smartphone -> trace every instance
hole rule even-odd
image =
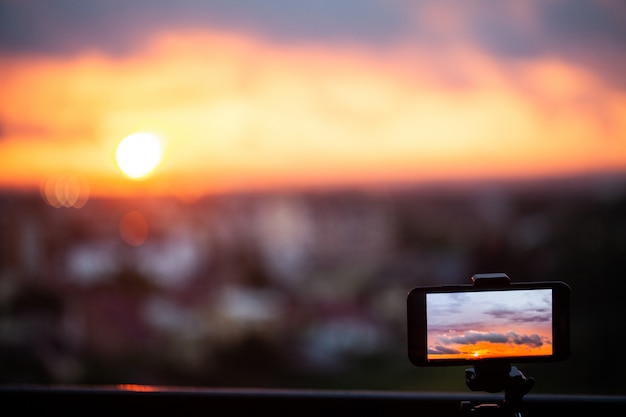
[[[407,297],[408,351],[410,362],[417,366],[467,365],[478,361],[503,360],[514,362],[532,362],[561,361],[570,355],[569,307],[571,288],[564,281],[527,282],[503,283],[494,279],[494,285],[485,280],[482,284],[453,285],[418,287],[411,290]]]

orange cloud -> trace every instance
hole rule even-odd
[[[332,49],[303,44],[300,48],[268,44],[248,38],[212,33],[193,32],[160,35],[140,54],[118,59],[91,53],[65,59],[30,58],[2,59],[0,85],[3,97],[0,103],[0,187],[33,187],[60,171],[77,171],[90,181],[91,194],[151,192],[158,193],[183,192],[195,194],[222,189],[420,180],[493,176],[527,176],[626,167],[626,95],[608,88],[594,75],[553,59],[523,63],[499,62],[472,49],[462,47],[437,54],[402,46],[381,55],[340,45]],[[165,144],[163,164],[149,180],[131,185],[116,167],[113,153],[118,141],[130,133],[142,130],[157,132]]]

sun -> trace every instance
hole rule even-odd
[[[138,132],[127,136],[121,140],[116,149],[116,162],[123,173],[128,177],[132,179],[141,179],[146,177],[152,173],[161,161],[162,155],[161,143],[158,137],[154,134],[143,132]]]

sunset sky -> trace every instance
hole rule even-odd
[[[54,180],[72,178],[89,188],[91,195],[170,194],[191,196],[213,191],[363,184],[494,177],[530,177],[610,170],[626,172],[626,4],[622,0],[586,1],[421,1],[397,0],[245,1],[143,0],[129,1],[0,1],[0,189],[59,189]],[[126,177],[115,162],[116,147],[123,138],[138,131],[153,134],[162,146],[162,159],[153,172],[139,180]]]
[[[427,294],[427,342],[429,359],[462,358],[466,359],[505,356],[528,356],[552,354],[552,293],[550,289],[471,292],[461,293],[437,293]]]

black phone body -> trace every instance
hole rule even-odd
[[[417,366],[443,366],[475,364],[482,361],[535,362],[561,361],[570,355],[569,307],[571,288],[565,282],[559,281],[500,283],[494,281],[494,285],[453,285],[418,287],[409,292],[407,298],[408,353],[411,363]]]

